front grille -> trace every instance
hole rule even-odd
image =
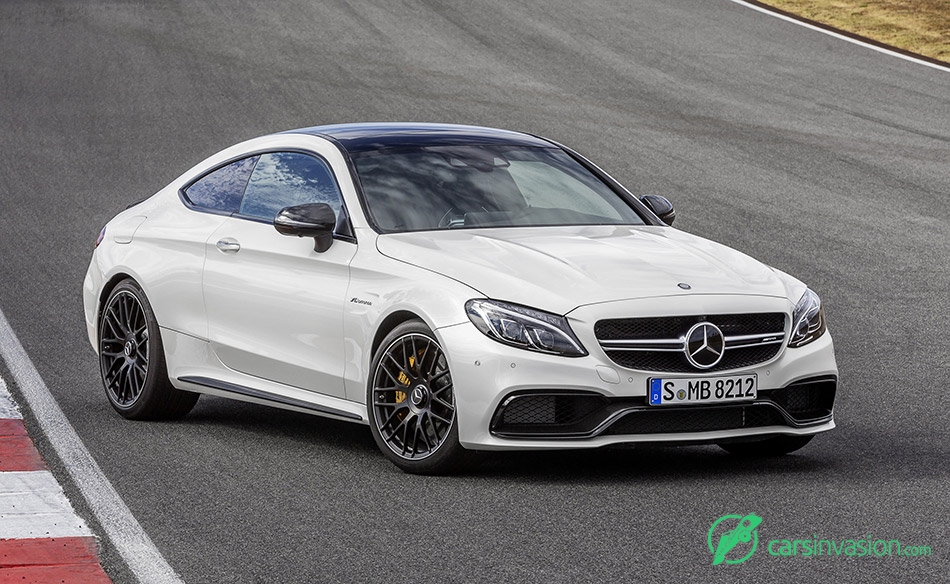
[[[628,368],[647,371],[664,372],[696,372],[695,368],[690,365],[683,352],[637,351],[612,351],[605,348],[606,353],[615,364]],[[769,360],[775,356],[782,346],[778,344],[754,347],[726,350],[722,360],[715,366],[704,371],[714,372],[749,367]]]
[[[667,410],[657,409],[631,411],[612,424],[603,434],[608,435],[626,435],[672,433],[701,432],[783,425],[787,425],[782,415],[775,407],[765,404],[749,404],[728,406],[679,408]]]
[[[696,316],[646,317],[639,318],[611,319],[598,321],[595,326],[595,334],[599,340],[639,339],[653,339],[676,338],[685,335],[689,328],[700,322],[707,321],[717,325],[726,336],[784,332],[785,320],[785,313],[759,313],[755,314],[744,314]]]
[[[712,372],[743,368],[763,363],[777,356],[783,346],[786,318],[784,313],[759,313],[726,315],[654,317],[600,320],[595,325],[595,334],[606,354],[616,364],[626,368],[648,371],[665,372],[692,372],[697,371],[687,360],[683,349],[687,332],[695,324],[706,321],[715,324],[726,338],[758,335],[767,337],[759,344],[732,346],[727,345],[721,361],[715,366],[704,370]],[[602,344],[606,341],[649,341],[657,341],[668,350],[659,350],[659,346],[643,346],[623,349]]]

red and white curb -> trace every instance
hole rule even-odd
[[[1,377],[0,380],[0,584],[54,583],[99,584],[112,582],[99,564],[96,538],[86,524],[75,512],[66,497],[63,490],[45,464],[26,431],[22,418]]]

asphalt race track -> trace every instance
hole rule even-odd
[[[950,571],[950,108],[950,75],[807,30],[725,0],[324,2],[298,0],[275,2],[2,2],[0,19],[0,306],[79,436],[163,555],[185,582],[733,582],[737,581],[938,582]],[[489,456],[477,474],[430,479],[402,474],[378,453],[367,428],[204,396],[192,414],[177,423],[127,423],[108,407],[82,321],[81,284],[96,236],[104,222],[131,201],[148,196],[207,155],[245,138],[304,125],[375,120],[460,122],[504,127],[550,136],[588,155],[635,192],[665,194],[677,205],[677,227],[733,246],[807,281],[824,299],[841,371],[836,430],[819,437],[798,454],[768,461],[740,461],[712,446]],[[745,564],[712,566],[705,535],[713,521],[726,513],[762,516],[761,538],[880,538],[933,547],[932,557],[771,557],[764,545]],[[89,509],[28,414],[39,447],[83,516],[96,528]],[[117,583],[135,579],[106,539],[102,562]]]

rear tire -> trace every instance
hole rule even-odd
[[[367,407],[370,428],[377,445],[386,457],[405,472],[416,474],[445,474],[456,473],[471,467],[475,453],[463,448],[459,442],[454,388],[445,353],[432,332],[422,321],[412,320],[399,325],[384,338],[373,360],[367,394]]]
[[[99,350],[100,370],[107,397],[113,408],[125,418],[139,420],[180,418],[188,413],[197,401],[199,394],[175,389],[169,381],[159,326],[145,294],[133,279],[125,279],[113,289],[103,307],[99,325]]]
[[[745,457],[770,457],[786,455],[803,447],[813,439],[813,435],[802,436],[786,435],[777,435],[763,440],[747,442],[720,443],[720,447],[734,455]]]

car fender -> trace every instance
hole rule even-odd
[[[484,297],[480,292],[451,278],[375,253],[375,247],[368,232],[358,235],[361,248],[351,262],[350,284],[344,304],[344,341],[346,345],[345,389],[347,400],[364,402],[374,353],[374,344],[378,344],[386,334],[400,322],[415,317],[420,319],[432,330],[440,344],[448,351],[438,331],[442,328],[469,322],[464,309],[466,300]]]

